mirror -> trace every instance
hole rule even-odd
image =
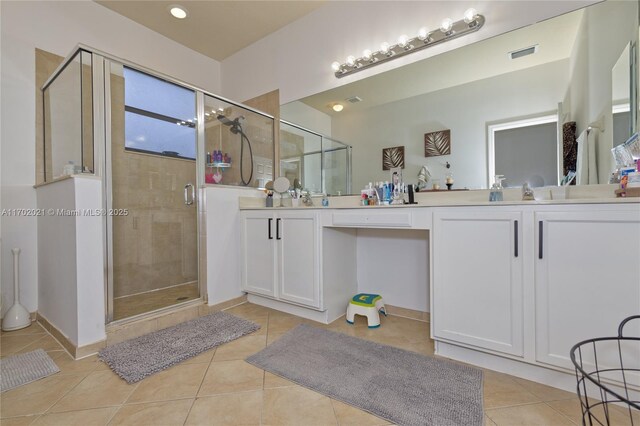
[[[630,98],[630,92],[631,70],[630,65],[631,53],[631,43],[628,43],[613,67],[611,72],[612,82],[612,119],[613,147],[623,143],[631,136],[633,128],[631,119]]]
[[[609,0],[510,32],[304,98],[282,106],[281,118],[352,145],[351,163],[352,187],[356,193],[369,182],[389,180],[389,173],[382,168],[382,153],[384,148],[404,146],[404,177],[406,182],[415,184],[420,169],[426,165],[434,178],[443,182],[448,172],[455,177],[454,188],[487,189],[493,181],[492,174],[505,174],[507,186],[517,186],[527,179],[534,185],[557,185],[563,174],[563,124],[575,122],[574,140],[592,124],[602,122],[603,131],[596,131],[597,178],[600,183],[607,183],[613,164],[610,150],[615,142],[612,127],[612,70],[630,41],[638,39],[638,3],[634,1],[613,1]],[[425,148],[425,139],[437,141],[448,130],[448,148],[441,151]],[[523,170],[523,176],[513,176],[514,171],[502,172],[499,164],[511,164],[511,170]],[[331,107],[337,103],[344,105],[342,112],[334,112]],[[626,91],[629,94],[629,75],[626,79]],[[426,156],[426,152],[444,155]],[[539,155],[537,146],[545,151]]]

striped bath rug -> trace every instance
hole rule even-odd
[[[56,373],[60,371],[58,367],[43,349],[38,349],[34,351],[22,354],[11,356],[0,360],[0,390],[4,392],[35,381]]]

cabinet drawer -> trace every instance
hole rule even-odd
[[[347,226],[370,227],[412,227],[412,215],[410,211],[402,212],[372,212],[337,212],[332,214],[332,222],[333,226]]]

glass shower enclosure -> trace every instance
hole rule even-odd
[[[43,86],[44,137],[43,156],[44,182],[51,182],[71,174],[88,173],[102,178],[104,215],[106,322],[119,321],[151,312],[158,312],[206,298],[206,286],[202,280],[206,245],[201,242],[199,230],[204,229],[205,212],[198,205],[206,183],[259,187],[272,178],[274,152],[273,117],[140,66],[80,45],[61,65]]]
[[[351,146],[342,142],[287,121],[280,120],[280,165],[281,175],[287,177],[291,183],[297,179],[301,182],[302,186],[313,194],[344,195],[351,193]]]

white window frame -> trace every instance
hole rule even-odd
[[[489,124],[487,127],[488,135],[487,139],[488,143],[488,163],[487,188],[490,188],[492,184],[492,180],[496,173],[495,168],[495,133],[498,131],[507,130],[544,124],[553,123],[558,123],[558,114],[556,112],[552,114],[547,114],[540,116],[517,120],[493,124]],[[561,157],[562,150],[557,136],[556,138],[557,152],[558,175],[557,178],[559,183],[561,176]]]

